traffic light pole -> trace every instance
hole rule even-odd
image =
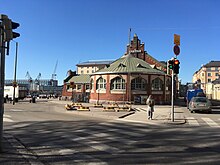
[[[5,44],[3,34],[4,36],[3,31],[3,29],[1,28],[2,23],[0,21],[0,40],[1,38],[0,43],[1,43],[0,48],[0,54],[1,52],[0,61],[0,66],[1,64],[0,69],[0,152],[2,152],[2,148],[3,148],[2,146],[3,134],[3,123],[4,107],[4,89],[5,73]]]
[[[172,89],[171,102],[171,121],[174,122],[174,72],[172,69]]]

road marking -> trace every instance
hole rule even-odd
[[[18,112],[24,111],[25,110],[19,109],[10,109],[11,111]]]
[[[11,118],[10,120],[11,116],[9,115],[3,115],[3,121],[6,122],[14,122]]]
[[[186,118],[188,123],[190,124],[188,125],[195,126],[199,126],[199,124],[197,120],[193,117],[188,117]]]
[[[126,152],[123,150],[121,150],[118,148],[104,144],[98,141],[92,140],[90,140],[91,136],[89,138],[87,137],[82,137],[74,135],[74,138],[70,139],[75,142],[80,142],[88,146],[97,150],[103,151],[106,152],[113,154],[117,153]]]
[[[211,119],[209,118],[202,118],[202,120],[203,120],[211,127],[220,128],[220,126],[215,122]]]
[[[4,114],[4,117],[10,118],[12,116]]]
[[[3,121],[6,122],[14,122],[14,121],[8,118],[3,118]]]

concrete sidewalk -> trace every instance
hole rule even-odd
[[[90,108],[90,111],[83,111],[71,110],[66,113],[70,113],[80,115],[84,115],[94,117],[95,117],[118,120],[130,122],[134,122],[152,124],[185,124],[186,122],[184,112],[180,107],[174,107],[174,121],[171,120],[171,106],[169,105],[155,105],[155,111],[153,116],[153,120],[148,120],[147,117],[147,106],[145,105],[132,105],[132,111],[126,111],[114,112],[108,111],[110,112],[105,112],[104,113],[103,108],[96,108],[90,103],[82,103],[83,106],[86,106]],[[72,102],[68,101],[53,100],[49,102],[51,102],[65,106],[65,104],[69,104]],[[109,106],[106,104],[104,104],[104,106]],[[118,105],[121,106],[123,105]]]

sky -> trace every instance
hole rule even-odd
[[[129,41],[129,28],[131,28],[131,38],[136,33],[140,40],[145,43],[145,49],[148,53],[159,61],[166,61],[175,56],[173,51],[174,41],[174,34],[180,35],[180,53],[177,57],[180,61],[180,70],[179,77],[183,84],[192,81],[193,73],[200,69],[201,65],[213,61],[220,61],[220,44],[219,40],[220,34],[220,12],[219,8],[220,4],[220,0],[119,0],[15,0],[0,0],[0,14],[6,14],[12,21],[20,23],[20,27],[13,31],[20,32],[20,37],[15,39],[10,44],[10,55],[6,56],[5,71],[5,79],[13,79],[14,75],[15,41],[19,44],[18,50],[17,79],[27,79],[26,75],[27,71],[34,80],[41,72],[41,79],[51,79],[54,72],[57,74],[57,78],[59,85],[63,85],[63,81],[67,76],[67,70],[76,70],[76,64],[90,60],[112,60],[120,58],[125,53],[127,45]]]

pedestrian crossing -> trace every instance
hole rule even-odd
[[[99,159],[95,154],[105,155],[109,155],[113,156],[121,154],[126,153],[127,150],[136,145],[139,145],[141,139],[143,138],[149,133],[150,129],[145,129],[149,127],[140,124],[126,125],[120,122],[116,122],[112,121],[113,122],[102,122],[98,124],[88,126],[76,129],[71,133],[63,134],[59,135],[59,138],[50,138],[57,140],[49,141],[45,141],[43,146],[34,146],[30,148],[36,153],[39,158],[43,157],[43,159],[50,155],[59,155],[63,156],[64,154],[67,159],[70,157],[75,162],[80,162],[85,163],[89,162],[89,164],[100,165],[105,165],[109,164],[103,159]]]
[[[12,120],[10,115],[6,115],[4,114],[3,118],[3,122],[13,122],[13,120]]]
[[[206,117],[197,118],[193,117],[187,117],[186,120],[188,124],[188,125],[193,126],[208,126],[214,128],[220,128],[220,122],[219,124],[220,118],[218,119],[214,119],[216,120]]]

